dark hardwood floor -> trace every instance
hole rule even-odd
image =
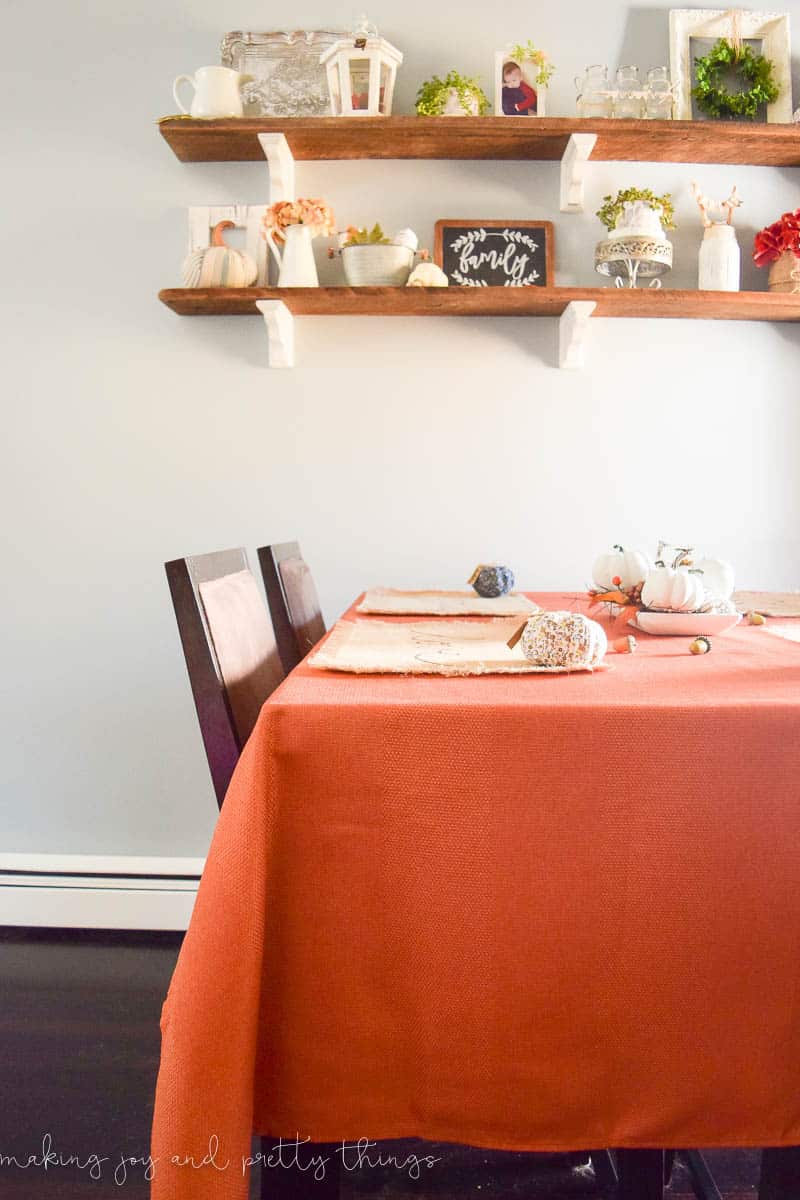
[[[0,1064],[0,1200],[82,1200],[86,1198],[142,1200],[150,1194],[142,1164],[127,1165],[124,1179],[115,1175],[122,1157],[140,1159],[148,1154],[153,1092],[158,1064],[160,1010],[180,944],[179,934],[105,934],[0,929]],[[406,1142],[381,1144],[380,1151],[403,1161],[409,1154],[432,1155],[441,1160],[416,1179],[390,1165],[345,1173],[343,1192],[353,1200],[435,1200],[470,1196],[474,1200],[611,1200],[612,1191],[599,1189],[591,1171],[567,1157],[501,1153],[447,1144]],[[726,1200],[753,1200],[757,1188],[758,1153],[748,1151],[718,1151],[707,1155]],[[24,1163],[31,1154],[41,1158],[43,1141],[49,1134],[53,1154],[78,1157],[79,1165],[22,1168],[7,1160],[9,1155]],[[689,1200],[692,1194],[685,1168],[679,1162],[667,1196],[672,1200]],[[103,1156],[100,1181],[92,1178],[93,1155]],[[305,1200],[313,1200],[313,1184],[304,1189]],[[252,1195],[258,1195],[258,1180],[254,1175]]]

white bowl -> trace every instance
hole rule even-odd
[[[668,612],[640,611],[627,623],[639,631],[662,636],[684,636],[693,637],[705,634],[709,635],[722,633],[738,624],[741,620],[741,613],[724,613]]]

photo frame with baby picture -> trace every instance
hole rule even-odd
[[[508,47],[495,52],[495,66],[494,70],[495,90],[494,110],[496,116],[527,117],[541,117],[546,114],[547,82],[541,82],[542,71],[541,64],[513,51],[522,47]]]

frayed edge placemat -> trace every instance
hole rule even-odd
[[[312,667],[343,672],[373,674],[418,674],[452,676],[466,676],[492,674],[527,674],[536,673],[563,674],[575,671],[592,671],[589,667],[542,667],[529,662],[518,645],[512,650],[505,644],[519,628],[519,619],[480,622],[468,621],[437,621],[398,623],[375,621],[339,621],[318,651],[306,661]]]
[[[474,591],[410,590],[382,588],[373,588],[368,590],[356,611],[360,613],[382,615],[457,616],[477,615],[498,617],[513,616],[529,616],[540,609],[536,604],[520,593],[512,593],[494,598],[480,597]]]
[[[732,597],[738,611],[745,613],[754,611],[768,617],[800,617],[800,592],[736,591]]]

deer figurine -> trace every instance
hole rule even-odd
[[[741,199],[739,198],[736,185],[734,185],[728,198],[721,201],[714,201],[702,193],[697,183],[692,181],[691,190],[698,205],[705,229],[715,224],[721,224],[732,225],[734,210],[742,205]]]

